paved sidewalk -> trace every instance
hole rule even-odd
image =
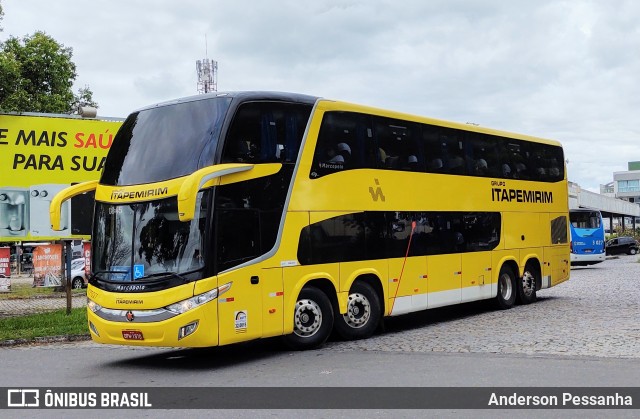
[[[23,315],[40,313],[67,308],[67,303],[66,295],[63,293],[57,293],[56,295],[43,297],[41,296],[30,298],[18,298],[0,299],[0,318],[19,316]],[[72,296],[72,308],[85,307],[87,299],[85,294],[81,294]],[[26,276],[11,277],[11,283],[13,287],[16,284],[33,284],[33,277]]]
[[[67,305],[66,296],[61,297],[57,297],[14,299],[0,299],[0,318],[17,316],[40,313],[62,309],[66,309]],[[86,295],[78,295],[72,297],[72,308],[85,307],[87,298]]]

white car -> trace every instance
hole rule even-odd
[[[71,263],[71,287],[74,289],[78,289],[83,288],[87,286],[88,280],[85,273],[85,258],[79,258],[77,259],[73,259]]]

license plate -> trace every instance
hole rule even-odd
[[[125,340],[141,340],[139,341],[145,340],[141,331],[133,330],[122,330],[122,335]]]

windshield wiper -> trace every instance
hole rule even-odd
[[[105,281],[109,281],[103,278],[98,278],[98,275],[103,274],[118,274],[120,275],[129,273],[129,271],[113,270],[100,270],[98,271],[92,272],[90,276],[90,280],[96,278]]]
[[[173,277],[177,278],[183,282],[186,283],[190,282],[190,280],[176,272],[170,271],[165,271],[146,275],[140,278],[136,278],[133,282],[143,282],[151,280],[154,278],[163,277]],[[108,270],[101,270],[92,273],[92,278],[97,278],[99,274],[130,274],[130,271]],[[107,280],[103,278],[98,279],[109,282],[123,282],[120,280]],[[131,277],[126,280],[131,281]]]
[[[175,277],[181,280],[186,283],[191,281],[185,277],[181,275],[176,272],[170,271],[166,271],[164,272],[160,272],[147,275],[139,279],[158,278],[156,277],[170,276]]]
[[[95,274],[109,273],[122,274],[129,273],[129,271],[117,270],[101,270],[93,272]]]

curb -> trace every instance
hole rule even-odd
[[[28,345],[37,345],[49,343],[76,342],[92,340],[89,334],[84,335],[71,335],[61,336],[41,337],[37,337],[30,339],[13,339],[2,341],[0,341],[0,348],[19,346]]]

